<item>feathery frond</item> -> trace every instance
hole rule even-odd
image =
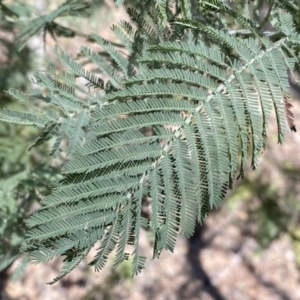
[[[32,114],[4,113],[0,116],[5,121],[21,122],[46,128],[35,143],[35,146],[55,135],[57,139],[50,154],[58,155],[61,142],[65,136],[69,138],[67,152],[71,157],[64,170],[64,176],[52,194],[45,198],[42,209],[28,220],[29,231],[23,250],[30,252],[34,262],[46,261],[60,255],[65,256],[65,263],[60,274],[53,282],[61,278],[73,269],[94,245],[99,242],[99,247],[94,258],[90,263],[97,271],[103,268],[109,255],[116,249],[115,267],[131,255],[133,259],[132,271],[135,275],[143,269],[145,259],[139,251],[139,239],[141,226],[154,230],[155,238],[153,256],[158,257],[163,250],[173,251],[179,234],[188,237],[193,234],[196,222],[202,222],[213,207],[219,207],[236,177],[243,177],[246,161],[250,155],[252,168],[257,168],[259,158],[266,145],[268,122],[273,107],[278,125],[278,142],[283,143],[286,119],[291,130],[296,131],[291,108],[291,96],[289,91],[288,72],[293,72],[299,61],[296,51],[299,46],[299,39],[290,14],[283,12],[278,27],[284,36],[276,41],[259,34],[256,25],[217,0],[199,1],[203,9],[213,8],[221,14],[229,15],[252,33],[250,37],[240,37],[190,18],[189,1],[181,1],[172,16],[168,1],[156,1],[155,12],[148,15],[150,22],[135,11],[128,11],[137,28],[125,22],[113,29],[129,52],[128,59],[110,43],[97,36],[92,36],[110,57],[109,61],[87,47],[82,47],[81,52],[94,63],[109,80],[105,87],[95,75],[85,70],[69,56],[61,52],[56,53],[72,74],[83,77],[100,90],[97,101],[82,101],[76,93],[76,83],[64,83],[53,76],[37,73],[37,83],[48,88],[47,102],[59,108],[62,116],[42,119],[34,118]],[[141,215],[144,198],[151,199],[151,216],[148,221]],[[25,102],[26,96],[14,92],[19,100]],[[153,26],[152,21],[158,16],[162,22]],[[133,253],[128,253],[127,244],[133,246]],[[203,40],[199,41],[194,37],[200,32]],[[145,133],[150,127],[153,131],[150,135]],[[128,72],[135,68],[138,72]]]
[[[90,7],[88,3],[84,1],[80,0],[67,0],[67,1],[58,7],[58,8],[47,15],[38,17],[32,20],[25,25],[20,31],[18,35],[17,42],[20,46],[19,45],[20,50],[25,46],[29,39],[33,36],[43,28],[46,32],[48,28],[51,28],[50,24],[53,24],[54,20],[58,17],[67,16],[69,15],[74,16],[88,16],[88,11]]]

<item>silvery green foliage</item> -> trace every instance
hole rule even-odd
[[[66,257],[61,272],[53,281],[57,281],[75,268],[95,244],[99,245],[96,255],[90,263],[97,270],[102,269],[110,253],[115,249],[115,267],[131,255],[133,259],[132,272],[136,275],[144,266],[145,259],[139,252],[140,227],[150,228],[155,234],[153,256],[158,257],[163,250],[173,251],[178,235],[189,237],[194,233],[195,223],[204,221],[212,207],[219,207],[228,189],[237,177],[243,178],[246,160],[250,157],[252,167],[256,169],[262,150],[266,148],[267,129],[271,112],[275,110],[278,129],[278,141],[283,143],[286,124],[286,119],[291,130],[296,131],[293,119],[288,73],[293,72],[298,62],[297,48],[300,36],[294,26],[293,15],[282,6],[274,5],[274,19],[279,38],[268,37],[258,30],[258,26],[222,2],[213,0],[199,1],[199,13],[205,15],[206,11],[218,13],[223,23],[234,20],[248,33],[243,36],[191,19],[190,1],[177,1],[174,10],[169,1],[146,1],[147,18],[130,9],[128,11],[133,23],[123,22],[112,28],[127,51],[121,50],[99,36],[91,36],[108,55],[109,59],[86,47],[82,47],[81,52],[98,67],[102,77],[85,69],[65,52],[56,49],[57,56],[66,67],[66,72],[36,73],[36,83],[49,90],[46,96],[36,90],[29,95],[11,89],[10,94],[28,106],[28,112],[3,111],[0,116],[3,121],[44,128],[33,147],[55,137],[55,142],[50,154],[58,155],[63,138],[68,136],[69,142],[66,151],[70,159],[65,166],[62,179],[50,195],[44,199],[42,209],[28,220],[29,229],[23,251],[29,252],[34,263],[48,261],[58,256]],[[97,90],[97,94],[87,93],[84,101],[78,96],[75,76],[85,77],[90,87]],[[27,101],[31,96],[51,104],[56,109],[39,111]],[[146,217],[142,214],[144,199],[150,199],[151,216]],[[127,245],[133,245],[133,251],[128,254]],[[150,128],[152,134],[145,134],[145,130]]]

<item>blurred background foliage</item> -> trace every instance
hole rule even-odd
[[[260,247],[260,251],[267,249],[274,240],[279,238],[281,234],[286,234],[291,238],[297,264],[300,269],[300,207],[298,185],[300,178],[300,170],[298,166],[293,166],[287,157],[286,160],[278,164],[267,159],[268,164],[274,164],[273,171],[278,176],[276,180],[272,180],[272,177],[266,178],[266,173],[262,170],[258,170],[249,176],[242,182],[238,186],[228,198],[227,203],[230,210],[234,210],[241,202],[246,213],[246,218],[242,219],[240,223],[235,225],[245,227],[245,236],[249,235],[253,237],[257,240]]]
[[[19,248],[23,240],[26,228],[25,221],[32,209],[34,204],[40,200],[42,196],[50,192],[53,185],[53,181],[59,170],[58,168],[48,167],[49,163],[47,147],[42,147],[29,153],[27,150],[29,141],[34,141],[36,134],[36,130],[28,127],[19,127],[6,123],[0,122],[0,241],[1,245],[0,250],[0,272],[6,270],[20,255]],[[26,92],[30,86],[29,76],[35,68],[41,67],[34,63],[33,58],[36,54],[34,50],[27,46],[23,48],[21,52],[18,50],[18,46],[15,42],[20,26],[17,21],[29,18],[33,12],[33,7],[23,1],[0,1],[0,63],[1,67],[0,76],[0,108],[20,109],[20,104],[12,100],[6,92],[9,88],[16,88]]]
[[[20,104],[12,100],[5,91],[13,87],[27,92],[32,86],[30,78],[35,70],[45,69],[49,62],[59,68],[59,64],[52,54],[51,47],[57,43],[74,56],[78,56],[79,44],[90,43],[88,34],[104,32],[109,38],[108,25],[116,11],[112,9],[112,1],[97,0],[89,1],[81,9],[81,16],[60,16],[49,23],[40,17],[46,15],[63,5],[64,1],[4,1],[0,1],[0,110],[4,107],[17,109]],[[30,127],[19,127],[0,122],[0,272],[5,273],[15,260],[21,256],[19,248],[22,243],[26,228],[25,221],[29,214],[39,207],[38,202],[52,190],[54,178],[57,178],[64,160],[63,155],[54,161],[48,157],[49,146],[43,145],[28,152],[27,148],[35,139],[38,130]],[[250,172],[243,182],[238,182],[234,191],[229,195],[224,209],[232,212],[242,209],[242,217],[232,219],[233,224],[241,229],[245,238],[249,236],[257,241],[259,248],[256,253],[264,252],[279,236],[286,235],[290,238],[297,265],[300,270],[300,204],[298,183],[300,179],[299,165],[290,163],[294,158],[287,155],[278,164],[270,152],[270,160],[265,159],[265,164],[274,166],[271,171],[278,177],[267,176],[262,165],[256,172]],[[101,299],[94,296],[100,289],[106,296],[102,299],[111,299],[111,288],[121,281],[130,288],[133,279],[128,278],[130,262],[126,262],[117,271],[112,269],[104,284],[93,287],[84,299]],[[253,13],[248,16],[260,22],[264,28],[273,31],[272,25],[268,20],[268,1],[245,1],[233,3],[241,12]],[[211,15],[203,16],[203,22],[210,22],[220,28],[224,25],[212,11]],[[139,0],[126,1],[126,5],[143,12],[143,8]],[[41,21],[34,31],[26,31],[26,24],[37,19]],[[205,227],[195,233],[196,238],[203,234]],[[219,211],[215,211],[214,217],[218,218]],[[124,13],[116,19],[124,19]],[[48,57],[46,63],[44,57]]]

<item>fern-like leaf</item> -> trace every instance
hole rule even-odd
[[[53,193],[44,199],[43,208],[28,220],[29,230],[24,251],[32,251],[36,261],[43,261],[61,255],[66,256],[66,262],[57,280],[73,269],[96,242],[101,243],[91,264],[98,270],[102,269],[112,251],[116,249],[115,267],[132,254],[133,275],[139,273],[145,264],[139,248],[140,227],[153,229],[155,236],[153,256],[158,257],[163,250],[173,251],[178,235],[189,236],[193,234],[196,222],[202,222],[213,207],[219,207],[237,175],[243,178],[247,157],[251,156],[251,166],[257,168],[258,159],[266,145],[268,123],[271,112],[274,107],[278,129],[278,141],[283,143],[286,118],[291,129],[296,130],[293,120],[288,80],[288,71],[292,73],[298,61],[297,55],[291,55],[300,43],[294,29],[289,36],[287,28],[293,27],[289,15],[281,17],[283,37],[275,42],[258,34],[255,25],[218,1],[201,1],[206,8],[212,6],[221,13],[228,14],[253,33],[251,38],[240,38],[218,29],[187,18],[189,14],[188,1],[181,1],[180,11],[171,16],[167,1],[157,2],[156,16],[160,16],[162,24],[153,26],[133,10],[128,11],[137,25],[136,31],[130,24],[123,23],[124,36],[118,31],[119,36],[126,41],[130,53],[128,62],[116,48],[101,38],[93,36],[108,53],[113,63],[104,61],[103,57],[84,46],[81,51],[108,77],[112,86],[107,85],[104,92],[92,106],[82,103],[72,87],[50,76],[39,74],[37,82],[49,90],[49,102],[60,108],[63,115],[57,122],[58,135],[51,154],[57,155],[62,140],[66,135],[70,140],[68,154],[74,154],[65,167],[64,176]],[[73,72],[95,83],[94,76],[85,72],[71,57],[62,58]],[[144,198],[151,199],[151,220],[141,217]],[[46,128],[43,139],[48,139],[52,127],[45,123]],[[166,25],[172,26],[171,40],[167,41]],[[200,43],[193,37],[200,32],[203,39]],[[139,69],[135,74],[126,71],[133,66]],[[133,252],[128,254],[127,245],[133,246]],[[141,51],[135,49],[137,44],[141,45]],[[228,55],[224,54],[223,48],[228,49]],[[152,133],[145,134],[150,128]],[[181,13],[183,18],[176,18]]]
[[[72,1],[67,1],[58,7],[58,8],[47,15],[38,17],[32,20],[25,25],[20,31],[18,35],[17,41],[19,45],[20,51],[25,46],[29,39],[42,29],[46,28],[46,26],[50,24],[58,17],[72,15],[76,15],[87,16],[89,7],[90,7],[87,2],[75,0],[70,0]]]

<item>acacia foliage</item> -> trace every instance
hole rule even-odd
[[[77,266],[95,244],[99,245],[96,255],[90,263],[97,271],[103,268],[109,255],[115,250],[115,266],[132,256],[132,273],[137,274],[144,266],[145,258],[139,253],[139,240],[141,226],[154,231],[153,257],[158,257],[163,250],[173,251],[178,235],[189,237],[194,233],[195,223],[204,221],[212,207],[219,207],[226,193],[237,177],[243,178],[246,161],[250,156],[252,168],[257,167],[261,153],[265,149],[270,113],[275,109],[279,143],[284,141],[286,122],[292,131],[296,131],[293,117],[288,73],[293,73],[298,63],[299,36],[295,21],[296,16],[287,4],[274,2],[270,14],[277,30],[273,36],[268,36],[255,21],[245,18],[237,7],[233,8],[217,0],[199,1],[197,21],[193,16],[190,0],[176,1],[174,7],[170,1],[145,1],[146,16],[132,9],[127,10],[132,22],[122,22],[112,28],[124,46],[122,50],[96,34],[90,37],[105,51],[106,57],[83,45],[81,52],[99,69],[99,75],[86,69],[66,53],[56,48],[57,57],[67,69],[62,72],[51,70],[36,73],[36,84],[41,87],[27,94],[12,89],[8,92],[29,108],[24,112],[5,110],[0,114],[2,121],[42,128],[42,132],[30,149],[51,139],[55,139],[50,155],[56,156],[60,153],[63,139],[67,136],[69,143],[65,150],[69,159],[63,171],[63,177],[50,195],[43,200],[41,209],[26,221],[29,229],[22,251],[29,252],[32,261],[39,263],[61,255],[65,258],[61,272],[52,282],[59,280]],[[49,103],[49,109],[39,110],[29,102],[33,98]],[[87,79],[89,90],[85,90],[76,83],[77,76]],[[151,215],[143,214],[145,199],[150,200]],[[203,23],[207,16],[213,13],[218,22]],[[236,22],[240,29],[231,30],[231,22]],[[227,30],[220,29],[220,23],[228,26]],[[130,254],[127,246],[134,246]],[[46,97],[41,89],[48,91]]]

